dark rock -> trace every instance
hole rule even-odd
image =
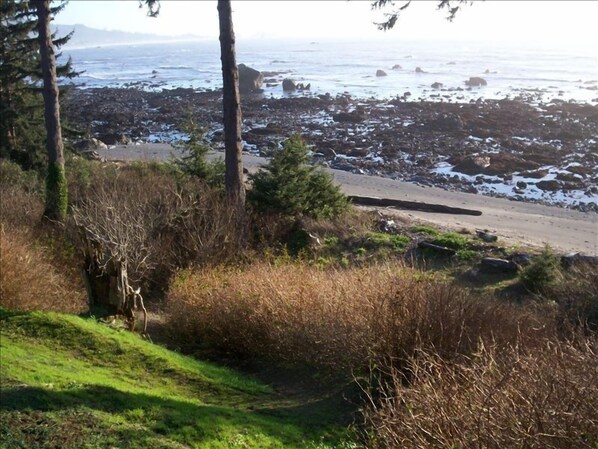
[[[568,268],[572,267],[576,265],[589,265],[598,266],[598,256],[592,256],[584,255],[580,253],[574,253],[570,254],[564,255],[561,258],[561,263],[563,267]]]
[[[463,122],[459,116],[454,114],[440,114],[426,124],[431,131],[450,132],[457,132],[463,130]]]
[[[383,77],[387,76],[387,74],[384,70],[378,69],[376,72],[376,76],[379,77]]]
[[[470,87],[474,87],[485,86],[487,85],[487,81],[484,79],[480,77],[470,77],[469,80],[465,81],[465,84]]]
[[[297,87],[294,81],[290,79],[286,78],[285,78],[282,83],[282,85],[283,91],[288,92],[294,91],[298,88]]]
[[[579,183],[580,179],[576,176],[574,174],[568,173],[559,173],[555,176],[557,180],[569,182],[574,183]]]
[[[439,89],[443,87],[443,84],[439,82],[435,82],[430,86],[435,89]]]
[[[545,177],[548,173],[547,171],[543,170],[538,170],[534,171],[527,171],[519,173],[523,176],[523,177],[537,179]]]
[[[107,149],[107,145],[100,140],[93,138],[89,139],[86,139],[78,142],[73,145],[74,149],[80,152],[87,152],[96,150],[100,149],[104,150]]]
[[[535,185],[540,189],[546,191],[556,191],[560,190],[562,186],[560,182],[555,180],[542,180],[544,181],[540,181]]]
[[[499,238],[495,235],[491,234],[486,231],[482,231],[478,230],[477,232],[476,230],[476,235],[482,240],[489,243],[492,242],[496,242]]]
[[[420,67],[416,67],[415,72],[418,73],[425,73],[424,70],[423,71]]]
[[[516,185],[517,185],[517,188],[522,189],[526,189],[527,187],[527,183],[522,181],[518,181]]]
[[[259,135],[271,135],[282,134],[282,129],[279,125],[270,122],[264,127],[260,127],[254,128],[249,131],[250,134]]]
[[[531,257],[529,254],[525,253],[515,253],[510,256],[510,260],[521,267],[529,265],[531,262]]]
[[[130,143],[130,139],[122,133],[106,133],[98,136],[98,139],[103,142],[107,145],[126,144]]]
[[[402,69],[401,65],[397,64],[396,64],[392,66],[392,70],[398,70]]]
[[[342,122],[355,123],[364,121],[365,117],[357,111],[351,112],[341,112],[332,116],[333,120],[336,122]]]
[[[489,274],[516,274],[519,270],[519,266],[515,262],[507,260],[495,258],[485,258],[480,261],[478,268],[480,273]]]
[[[243,64],[238,64],[239,80],[239,88],[242,93],[256,92],[260,90],[263,83],[264,78],[261,72],[258,71]]]
[[[490,158],[486,156],[485,157],[479,156],[473,156],[469,157],[465,157],[462,161],[458,163],[453,167],[453,171],[455,171],[466,174],[470,175],[474,175],[482,173],[487,166],[488,166],[490,162]]]

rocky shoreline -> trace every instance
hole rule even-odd
[[[347,94],[337,96],[303,93],[281,98],[270,98],[258,93],[245,94],[242,99],[245,152],[268,157],[291,133],[300,133],[313,148],[315,160],[332,168],[393,178],[428,186],[509,198],[518,201],[531,201],[588,211],[598,212],[598,106],[555,100],[545,104],[514,100],[478,100],[467,103],[410,101],[408,95],[387,100],[353,98]],[[108,145],[125,142],[172,142],[183,137],[182,126],[190,117],[206,131],[206,139],[216,148],[222,147],[221,92],[180,88],[149,92],[139,85],[127,88],[70,89],[63,98],[62,114],[71,124]]]

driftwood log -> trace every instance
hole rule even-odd
[[[388,207],[392,207],[400,209],[438,213],[479,216],[483,214],[481,211],[447,206],[439,204],[425,203],[410,201],[381,198],[362,196],[349,196],[350,201],[354,204],[366,206]]]

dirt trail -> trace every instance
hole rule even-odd
[[[442,204],[449,206],[480,210],[481,216],[452,215],[412,211],[397,211],[398,214],[449,227],[473,229],[487,229],[509,242],[536,245],[547,243],[559,250],[566,252],[582,252],[589,255],[598,255],[598,214],[581,212],[574,210],[472,194],[444,190],[436,187],[424,187],[413,184],[375,176],[360,175],[338,170],[329,170],[345,192],[350,195],[370,196]],[[142,144],[140,145],[120,145],[108,150],[98,151],[102,156],[112,160],[168,160],[174,149],[168,144]],[[258,157],[246,155],[243,160],[246,167],[251,172],[266,163],[266,159]]]

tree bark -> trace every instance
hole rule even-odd
[[[67,206],[67,185],[64,166],[64,150],[61,132],[58,83],[56,73],[56,61],[50,26],[51,19],[50,0],[34,0],[38,21],[38,36],[40,51],[43,86],[44,113],[46,132],[46,148],[48,155],[48,174],[46,190],[46,207],[45,216],[51,219],[63,220],[66,216]]]
[[[221,56],[223,79],[223,102],[225,146],[225,184],[227,195],[233,207],[237,209],[238,213],[242,214],[245,203],[245,187],[243,181],[241,122],[241,113],[238,72],[236,61],[235,40],[232,18],[231,4],[230,0],[218,0],[218,6],[220,34]]]

